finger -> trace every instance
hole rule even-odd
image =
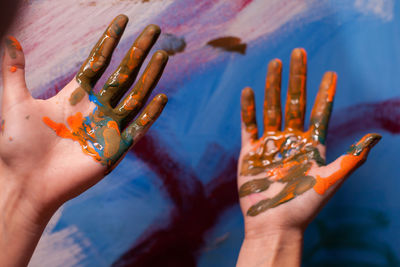
[[[123,131],[122,137],[128,144],[133,145],[146,133],[151,126],[157,119],[160,115],[164,108],[168,100],[167,96],[163,94],[158,94],[145,108],[143,111],[135,121]]]
[[[76,76],[76,79],[78,82],[86,92],[90,92],[107,67],[111,59],[112,54],[120,39],[128,21],[128,17],[124,15],[119,15],[112,21],[102,36],[91,51],[89,56],[83,64],[80,69]]]
[[[241,105],[242,133],[242,146],[250,142],[255,142],[258,137],[258,132],[256,118],[255,105],[254,92],[250,87],[246,87],[242,92],[241,99]]]
[[[147,99],[158,82],[167,63],[168,59],[168,54],[164,51],[160,50],[155,53],[150,61],[150,62],[137,83],[129,94],[124,99],[115,109],[116,114],[122,119],[120,120],[128,121],[137,114],[137,113],[142,107],[146,103]]]
[[[100,96],[114,108],[121,98],[132,85],[136,78],[142,64],[154,44],[159,36],[161,31],[157,25],[148,25],[139,36],[126,54],[120,65],[107,81],[100,92]]]
[[[281,127],[281,104],[280,100],[281,86],[281,80],[282,64],[279,59],[274,59],[269,63],[266,81],[265,91],[264,112],[264,132],[278,131]]]
[[[336,89],[337,77],[336,73],[332,72],[326,72],[321,82],[320,86],[311,115],[310,126],[310,130],[312,139],[322,144],[325,144],[326,135],[332,108],[333,104],[333,101]]]
[[[316,184],[314,185],[314,189],[317,193],[322,195],[331,187],[335,185],[338,186],[337,181],[342,180],[347,177],[360,166],[365,162],[368,156],[369,152],[373,146],[378,143],[381,138],[380,134],[367,134],[359,141],[354,145],[352,145],[347,153],[343,155],[327,166],[321,167],[329,170],[333,170],[329,176],[325,177],[320,176],[322,175],[316,175]]]
[[[304,124],[304,117],[306,101],[306,87],[307,65],[307,58],[305,50],[301,48],[297,48],[293,50],[291,57],[289,80],[289,82],[285,112],[285,129],[292,130],[294,129],[303,130]]]
[[[4,40],[5,51],[3,59],[2,73],[3,75],[3,83],[4,87],[3,92],[3,103],[6,105],[11,105],[16,102],[23,100],[30,97],[30,94],[26,86],[25,77],[25,59],[23,51],[21,46],[17,39],[11,36],[7,36]]]

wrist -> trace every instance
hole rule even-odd
[[[0,262],[9,266],[23,266],[27,264],[40,237],[47,223],[53,214],[49,211],[45,212],[32,202],[29,198],[29,192],[25,192],[25,188],[21,182],[20,177],[14,177],[13,173],[8,173],[4,168],[0,168],[0,187],[2,190],[0,196]]]
[[[303,241],[303,231],[300,229],[296,229],[281,229],[258,235],[254,233],[246,233],[239,255],[237,266],[300,266]]]

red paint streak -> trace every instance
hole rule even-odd
[[[204,200],[204,191],[202,184],[192,170],[188,167],[181,164],[175,159],[156,141],[157,137],[147,134],[137,143],[133,149],[133,153],[139,158],[149,165],[147,166],[156,173],[162,182],[166,192],[173,202],[178,210],[184,212],[187,206],[191,205],[190,202],[200,198]]]
[[[240,12],[242,10],[248,5],[252,2],[254,1],[252,0],[242,0],[241,3],[238,4],[238,11]]]

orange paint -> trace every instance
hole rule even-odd
[[[120,135],[119,127],[118,126],[116,122],[114,121],[110,121],[107,123],[107,127],[110,128],[112,128],[116,130],[119,135]]]
[[[118,80],[119,78],[119,83],[122,84],[126,82],[128,80],[129,76],[129,75],[121,73],[119,73]]]
[[[251,133],[251,136],[256,136],[258,133],[258,129],[256,128],[247,127],[246,130],[250,135]]]
[[[286,162],[280,167],[274,168],[270,170],[267,171],[268,176],[270,176],[272,181],[278,181],[283,179],[287,176],[289,172],[288,172],[291,168],[296,166],[300,164],[294,161],[288,161],[290,162]]]
[[[340,169],[329,176],[325,178],[321,178],[321,177],[317,175],[316,178],[316,183],[313,188],[318,194],[322,195],[332,186],[338,181],[346,177],[346,176],[350,170],[354,169],[355,166],[359,163],[362,158],[362,156],[345,155],[342,160],[341,163]]]
[[[255,109],[255,108],[254,104],[249,104],[251,105],[248,105],[246,109],[247,109],[247,113],[249,116],[253,114]]]
[[[142,79],[142,83],[144,84],[146,80],[147,74],[148,76],[148,71],[147,71],[143,73]]]
[[[137,101],[138,96],[136,95],[131,95],[126,99],[124,100],[122,108],[123,109],[130,111],[132,110],[140,104],[138,100]]]
[[[12,45],[16,50],[21,51],[22,51],[22,48],[20,44],[16,38],[12,36],[7,36],[7,40],[8,39],[10,40]]]
[[[57,123],[53,121],[47,117],[43,117],[42,119],[45,124],[55,131],[57,135],[63,138],[71,139],[71,140],[79,142],[84,153],[89,155],[97,161],[101,161],[101,158],[97,152],[88,144],[88,140],[92,139],[92,137],[88,135],[84,127],[82,114],[79,112],[74,115],[68,117],[67,120],[69,127],[70,125],[71,131],[64,123]]]
[[[12,66],[9,68],[10,72],[14,73],[15,71],[16,73],[17,67],[13,66]]]
[[[141,50],[135,47],[134,46],[130,53],[129,58],[127,65],[130,70],[132,70],[138,67],[139,60],[142,53]]]
[[[335,95],[337,82],[337,76],[335,75],[333,75],[332,81],[328,90],[328,101],[331,102],[332,102]]]
[[[141,117],[140,122],[141,125],[145,126],[149,123],[151,122],[151,117],[147,114],[145,114],[145,115]]]

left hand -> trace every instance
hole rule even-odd
[[[322,207],[340,186],[346,178],[365,161],[371,148],[380,140],[380,136],[376,134],[368,134],[355,144],[343,155],[328,165],[325,162],[326,153],[325,140],[336,87],[336,73],[328,72],[324,75],[311,115],[309,130],[303,131],[306,96],[306,52],[302,49],[295,49],[292,54],[290,67],[288,95],[286,100],[285,119],[285,127],[281,130],[280,86],[281,78],[281,62],[277,59],[270,61],[266,82],[264,109],[264,134],[258,139],[258,130],[256,122],[254,92],[249,88],[244,89],[242,95],[242,145],[238,166],[238,183],[240,203],[244,215],[245,225],[245,239],[255,239],[279,231],[295,231],[302,232]]]

